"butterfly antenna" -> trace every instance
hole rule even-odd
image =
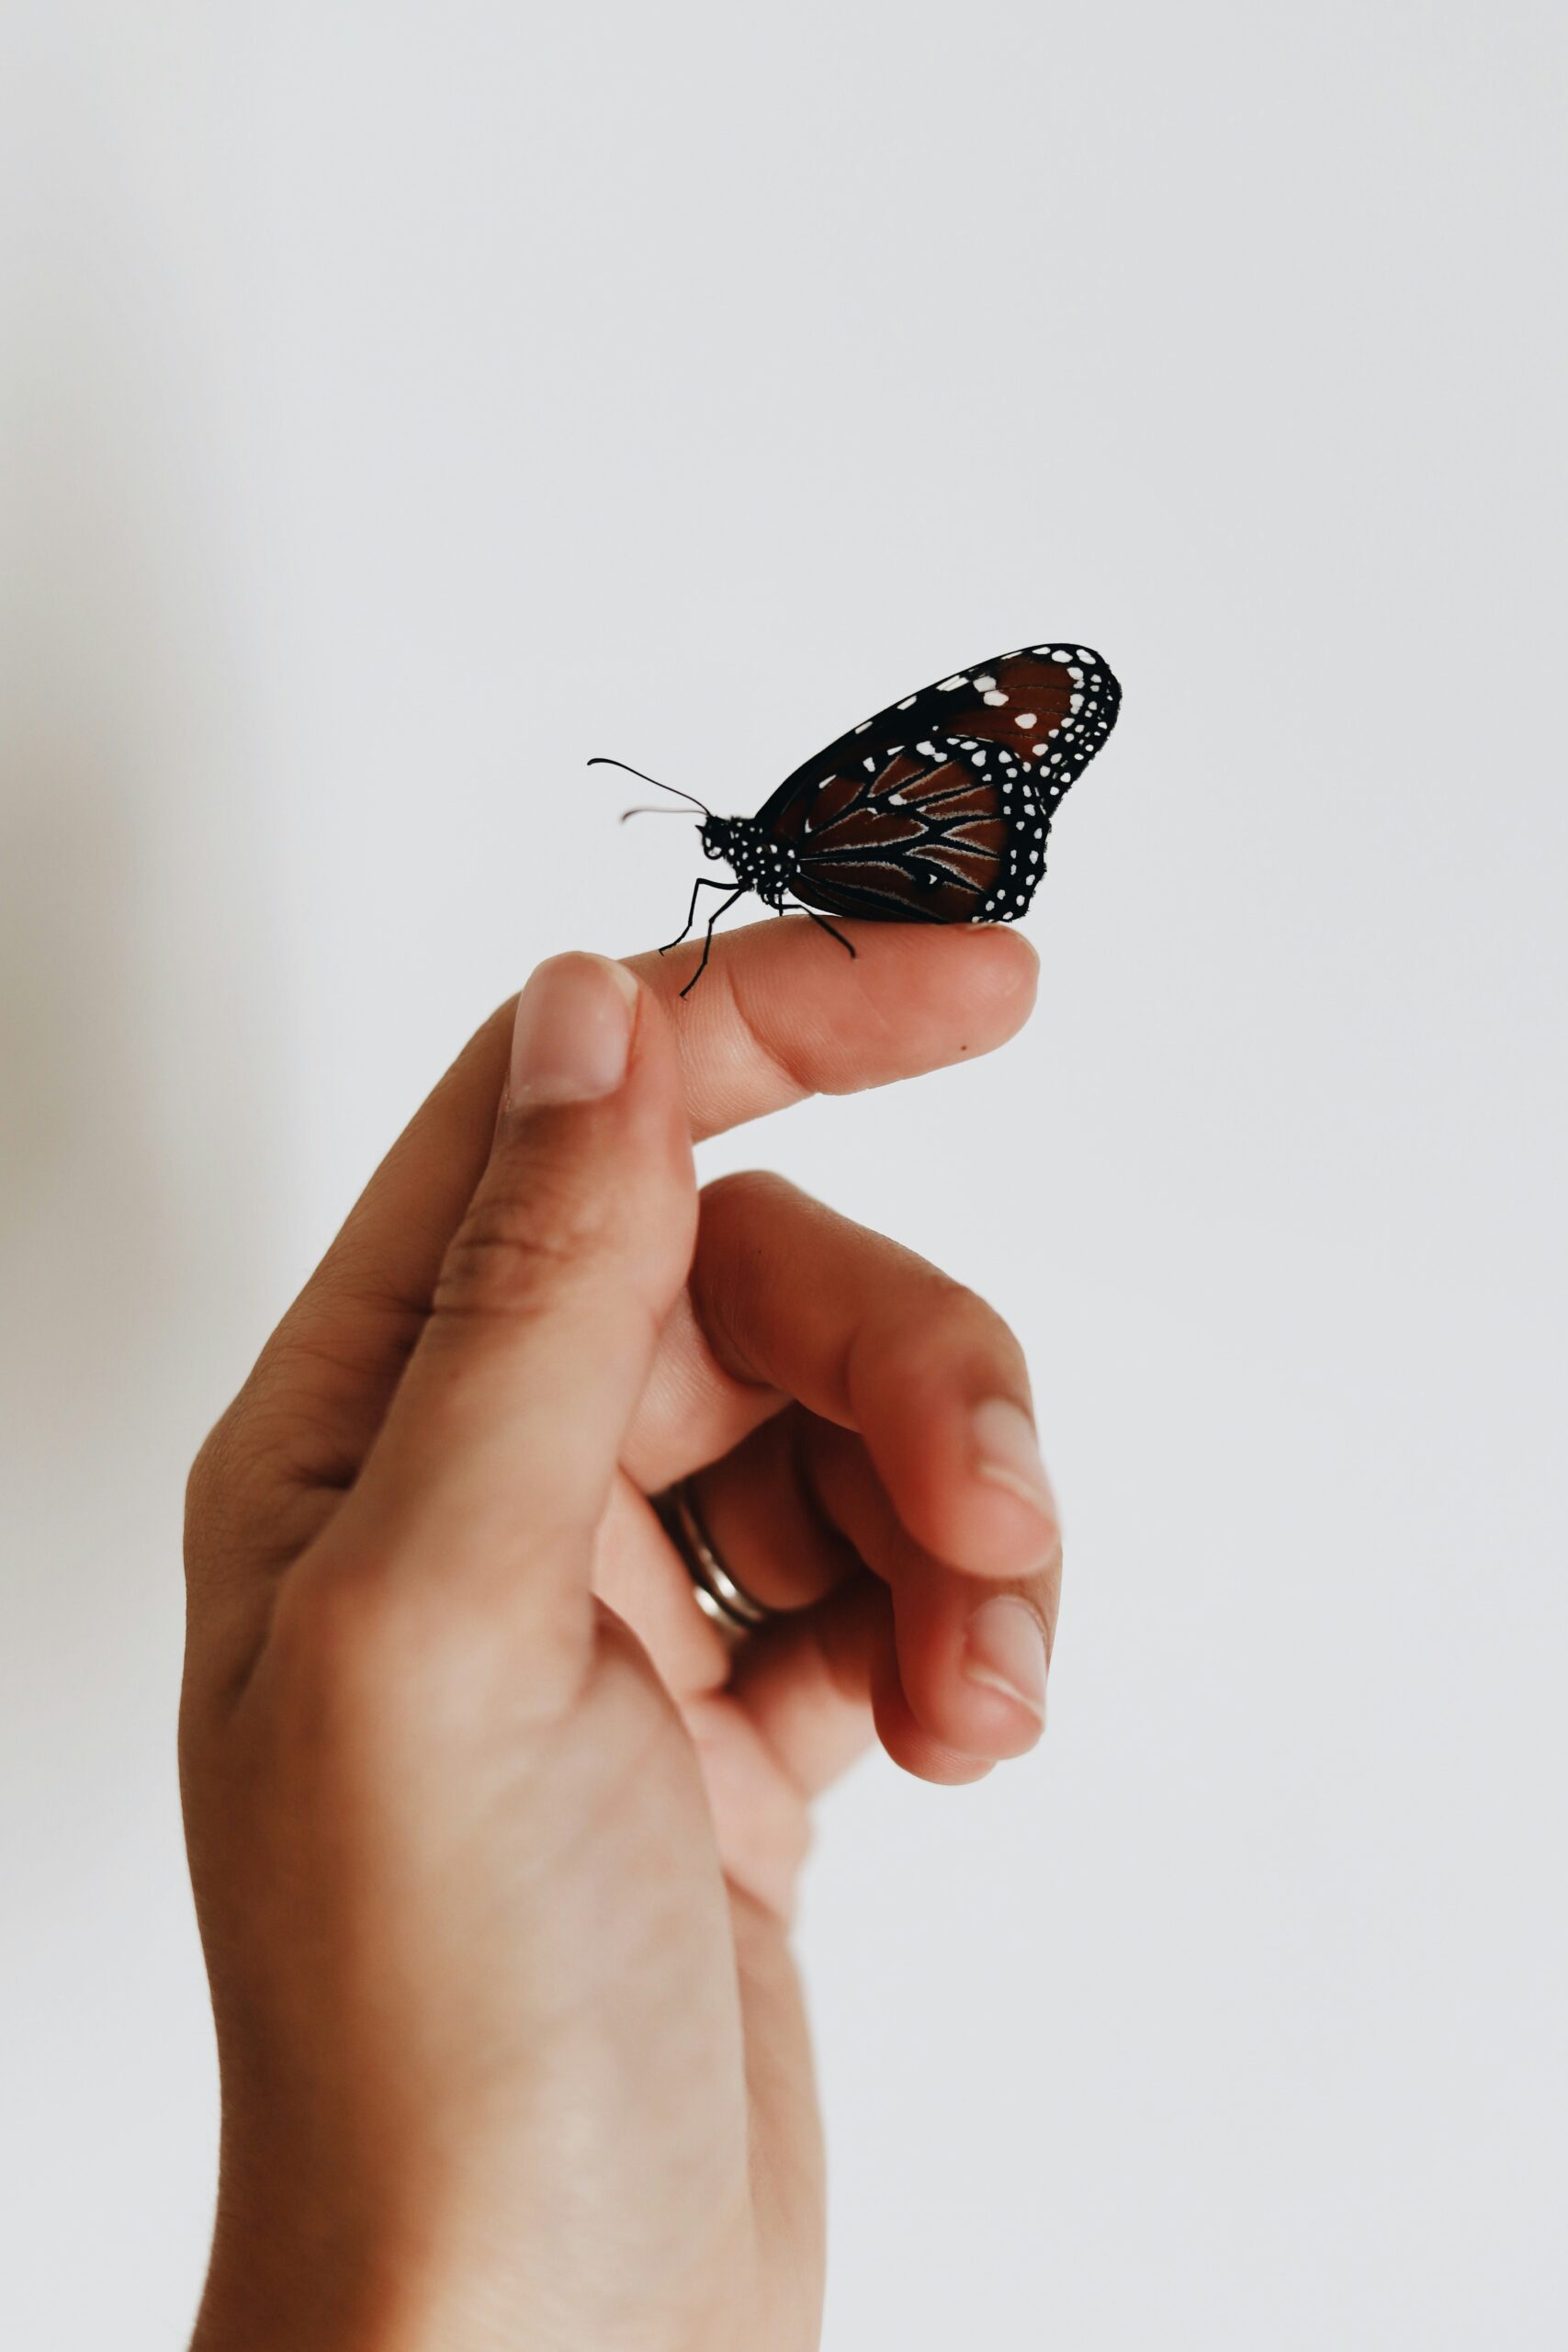
[[[671,786],[624,762],[603,755],[594,755],[586,763],[612,765],[676,797],[683,799],[702,811],[705,816],[711,818],[713,813],[706,806],[694,797],[676,787]],[[624,812],[622,822],[627,817],[639,813],[678,813],[651,810],[632,809]]]

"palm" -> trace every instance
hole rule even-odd
[[[607,1917],[628,1962],[615,1973],[614,2039],[626,2068],[616,2080],[615,2160],[626,2167],[629,2194],[609,2205],[634,2230],[644,2203],[629,2191],[637,2178],[667,2184],[659,2226],[668,2244],[710,2247],[709,2285],[682,2342],[785,2352],[815,2343],[820,2301],[824,2206],[820,2135],[807,2035],[784,1920],[745,1891],[709,1812],[715,1759],[733,1738],[749,1770],[758,1736],[736,1702],[716,1702],[726,1722],[714,1746],[696,1750],[657,1674],[615,1619],[604,1611],[596,1666],[580,1706],[556,1734],[543,1770],[589,1792],[593,1834],[566,1848],[542,1893],[558,1922],[581,1922],[581,1939],[603,1945]],[[748,1849],[767,1859],[773,1847],[766,1805],[733,1807],[728,1837],[746,1868]],[[584,1984],[583,2035],[603,2041],[605,2026],[596,1977]],[[618,2249],[626,2265],[646,2271],[660,2249],[630,2243]],[[716,1777],[722,1787],[732,1767],[720,1760]],[[617,2251],[598,2243],[600,2262]]]

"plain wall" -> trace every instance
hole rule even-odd
[[[680,921],[696,848],[681,825],[615,826],[625,781],[582,762],[613,752],[738,812],[857,716],[988,650],[1057,634],[1102,647],[1126,687],[1118,735],[1064,810],[1031,929],[1044,959],[1040,1016],[1007,1052],[885,1098],[818,1104],[709,1148],[707,1170],[767,1161],[976,1283],[1025,1335],[1068,1528],[1068,1587],[1044,1747],[973,1791],[931,1791],[872,1758],[824,1808],[803,1924],[833,2155],[829,2352],[1554,2346],[1565,2339],[1563,1249],[1562,17],[1521,0],[1240,5],[424,6],[11,0],[0,36],[4,630],[0,634],[0,2338],[28,2352],[177,2346],[197,2297],[210,2211],[216,2090],[174,1789],[180,1488],[190,1453],[388,1138],[477,1020],[550,950],[652,944]]]

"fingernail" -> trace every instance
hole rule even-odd
[[[1034,1507],[1055,1524],[1058,1510],[1029,1414],[1010,1399],[994,1396],[973,1408],[971,1425],[976,1452],[976,1475],[1003,1487]]]
[[[964,1668],[972,1680],[1004,1692],[1030,1710],[1043,1725],[1046,1715],[1047,1659],[1043,1628],[1030,1604],[1014,1596],[998,1594],[979,1604],[968,1621]]]
[[[536,970],[520,995],[515,1014],[508,1091],[514,1104],[548,1104],[595,1100],[610,1094],[623,1082],[627,1066],[637,991],[636,979],[622,965],[594,956],[574,953],[549,960]]]

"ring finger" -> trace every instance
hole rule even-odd
[[[937,1556],[914,1538],[859,1436],[793,1408],[776,1417],[690,1484],[718,1558],[742,1590],[771,1610],[794,1611],[819,1601],[864,1566],[887,1588],[892,1599],[898,1689],[915,1724],[944,1750],[991,1760],[1017,1755],[1034,1744],[1043,1725],[1046,1670],[1059,1602],[1061,1550],[1053,1538],[1031,1570],[1012,1577],[982,1578]]]
[[[994,1760],[1029,1747],[1041,1730],[1046,1645],[1055,1614],[1060,1557],[1055,1508],[1034,1443],[1027,1381],[1016,1339],[990,1307],[921,1260],[768,1177],[731,1178],[706,1192],[689,1298],[626,1461],[637,1485],[654,1489],[686,1473],[703,1520],[733,1580],[768,1608],[798,1610],[820,1599],[865,1565],[892,1593],[897,1686],[881,1711],[888,1746],[896,1745],[891,1707],[907,1706],[910,1730],[954,1753]],[[679,1698],[718,1688],[730,1668],[727,1647],[696,1611],[680,1558],[635,1506],[639,1540],[613,1544],[600,1591],[635,1626]]]

